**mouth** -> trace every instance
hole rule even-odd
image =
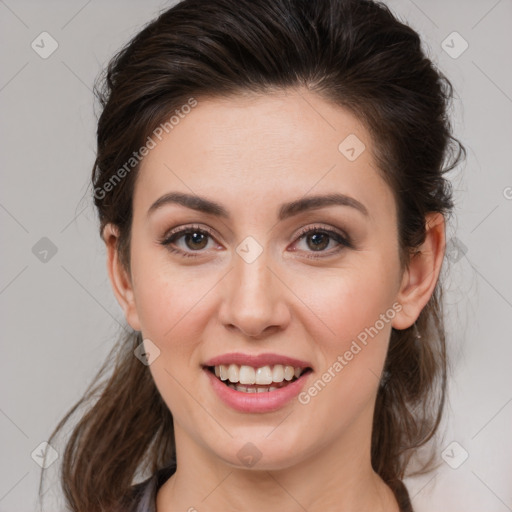
[[[204,369],[208,371],[226,386],[234,390],[244,393],[268,393],[276,391],[289,385],[312,371],[312,368],[278,364],[256,367],[245,365],[233,364],[223,364],[212,366],[205,366]]]

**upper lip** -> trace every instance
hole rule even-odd
[[[279,364],[292,366],[296,368],[307,368],[312,366],[309,363],[292,357],[273,353],[266,353],[255,355],[239,353],[227,353],[212,358],[205,362],[203,366],[213,366],[234,364],[250,366],[255,368],[259,368],[265,366],[270,366]]]

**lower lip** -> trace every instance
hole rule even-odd
[[[283,387],[273,391],[256,393],[247,393],[235,390],[226,385],[211,372],[207,369],[204,370],[215,392],[224,403],[232,408],[241,412],[254,413],[262,413],[276,411],[283,407],[299,394],[304,385],[307,378],[311,372],[309,371],[291,383]]]

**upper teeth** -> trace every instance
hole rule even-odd
[[[293,366],[283,365],[265,366],[257,368],[244,365],[231,364],[229,365],[221,365],[215,366],[215,375],[224,381],[228,380],[232,383],[268,385],[274,382],[283,382],[283,380],[291,381],[294,377],[299,377],[303,369],[301,368],[294,368]]]

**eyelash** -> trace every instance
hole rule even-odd
[[[174,247],[171,244],[187,234],[197,233],[209,235],[210,237],[214,238],[213,232],[208,229],[200,227],[196,225],[191,225],[176,230],[166,234],[164,238],[158,242],[167,248],[171,253],[175,253],[181,256],[186,257],[195,258],[201,256],[192,252],[203,252],[199,251],[188,252]],[[322,226],[315,226],[302,229],[297,235],[297,242],[309,234],[325,234],[341,245],[334,251],[319,251],[321,254],[327,252],[329,257],[336,254],[345,248],[354,248],[351,239],[347,236]],[[327,256],[305,256],[311,259],[319,259]]]

